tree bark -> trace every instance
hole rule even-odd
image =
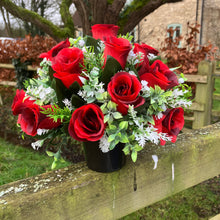
[[[34,12],[23,8],[18,6],[9,0],[1,0],[0,2],[0,6],[4,7],[6,10],[14,16],[21,19],[21,20],[33,23],[34,24],[44,31],[46,33],[52,37],[57,41],[64,39],[73,35],[72,31],[67,27],[66,27],[63,29],[58,27],[48,20],[42,17],[38,14]]]
[[[146,16],[162,5],[166,3],[171,3],[183,1],[184,0],[135,0],[129,5],[125,6],[126,0],[62,0],[60,8],[60,13],[64,24],[64,28],[61,28],[55,25],[51,22],[45,19],[38,14],[23,8],[17,6],[10,0],[0,0],[0,5],[13,15],[25,21],[31,22],[40,28],[46,33],[58,41],[67,37],[74,36],[75,29],[71,14],[70,15],[69,8],[73,2],[81,18],[82,26],[84,35],[91,35],[91,26],[98,23],[103,24],[115,24],[120,26],[120,32],[124,34],[133,30],[136,25]]]

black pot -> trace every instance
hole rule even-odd
[[[99,147],[99,141],[95,142],[85,142],[83,143],[85,155],[85,157],[87,164],[88,168],[95,171],[100,172],[106,173],[116,171],[122,168],[125,163],[126,156],[125,156],[123,151],[122,150],[124,146],[124,144],[118,143],[120,144],[116,145],[114,149],[105,153],[103,153]]]

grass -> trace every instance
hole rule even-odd
[[[188,189],[166,199],[140,210],[125,217],[121,218],[121,220],[182,220],[199,220],[210,219],[210,217],[217,215],[220,211],[220,176],[213,179]]]
[[[216,78],[215,81],[215,89],[214,94],[220,94],[220,78]],[[215,110],[219,110],[220,112],[220,101],[216,100],[213,100],[213,109]]]
[[[51,165],[54,159],[44,155],[30,149],[25,148],[8,143],[1,138],[0,139],[0,185],[1,185],[21,179],[40,174],[48,171],[51,170]],[[57,169],[63,167],[67,166],[71,163],[66,162],[57,166]]]

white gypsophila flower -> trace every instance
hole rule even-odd
[[[37,150],[43,145],[44,141],[45,140],[38,140],[38,141],[31,143],[32,148],[35,150]]]
[[[132,63],[134,59],[136,59],[137,56],[136,55],[133,50],[130,50],[128,56],[127,57],[127,61],[128,63]]]
[[[43,135],[49,132],[49,129],[37,129],[37,134],[39,135]]]
[[[82,50],[83,54],[87,53],[87,51],[86,47],[83,47]]]
[[[163,111],[164,113],[167,109],[167,106],[163,103],[160,107]]]
[[[99,74],[99,68],[95,67],[94,66],[90,73],[92,76],[98,76]]]
[[[152,60],[156,58],[158,56],[153,55],[155,54],[149,53],[147,56],[149,60]]]
[[[160,112],[155,116],[159,119],[161,119],[163,117],[163,113],[161,112]]]
[[[176,97],[183,96],[183,94],[184,94],[182,90],[176,89],[175,90],[174,89],[172,94],[176,99]]]
[[[78,43],[79,46],[82,47],[85,45],[85,41],[82,39],[80,39]]]
[[[108,139],[108,138],[106,134],[105,133],[99,141],[101,141],[99,143],[99,147],[103,153],[105,153],[109,151],[110,142],[109,144]]]
[[[133,71],[131,71],[127,72],[131,75],[137,76],[136,75],[134,71]]]
[[[71,101],[66,98],[62,101],[66,107],[71,111],[73,110],[73,107]]]
[[[179,84],[183,84],[184,83],[184,79],[183,78],[179,78],[178,80]]]
[[[161,138],[161,134],[157,132],[157,129],[152,125],[150,126],[145,129],[148,134],[148,136],[146,138],[147,140],[155,144],[159,144],[160,138]]]

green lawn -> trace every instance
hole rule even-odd
[[[220,94],[220,78],[216,78],[215,81],[215,89],[214,94]],[[219,110],[220,112],[220,101],[216,100],[213,100],[213,109],[215,110]]]
[[[188,189],[173,196],[152,205],[140,210],[125,217],[121,218],[121,220],[199,220],[210,219],[210,217],[214,216],[220,213],[220,177],[216,178]]]
[[[0,139],[0,185],[1,185],[21,179],[28,177],[37,175],[45,172],[51,170],[51,165],[53,161],[53,158],[47,156],[33,150],[25,148],[19,146],[15,146],[11,144],[6,142],[1,138]],[[59,165],[58,164],[57,168],[68,166],[70,164],[67,162],[64,163]]]

